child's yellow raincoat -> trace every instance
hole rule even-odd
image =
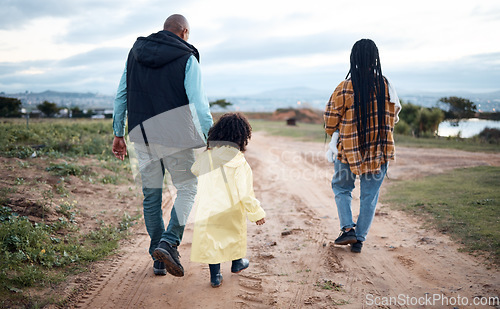
[[[243,258],[246,254],[247,242],[247,236],[246,215],[250,221],[255,222],[265,217],[265,213],[254,193],[252,172],[242,152],[233,147],[223,146],[213,148],[202,153],[193,165],[191,170],[198,178],[197,207],[195,215],[195,222],[191,253],[191,260],[195,262],[214,264]]]

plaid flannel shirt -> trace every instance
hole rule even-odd
[[[354,93],[351,80],[345,80],[339,84],[331,96],[324,114],[325,130],[328,135],[332,135],[335,131],[339,130],[340,136],[337,143],[338,155],[337,159],[341,160],[341,162],[349,164],[351,171],[358,176],[367,173],[379,173],[382,164],[395,159],[395,150],[393,133],[396,115],[396,108],[395,103],[390,102],[388,88],[386,83],[386,125],[384,129],[387,139],[381,143],[377,145],[375,141],[375,134],[378,129],[377,120],[377,106],[369,116],[372,120],[367,123],[375,124],[366,130],[371,132],[371,142],[363,157],[358,145],[358,139],[357,124],[354,109]]]

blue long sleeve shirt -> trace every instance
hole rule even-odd
[[[214,122],[210,112],[209,102],[205,94],[202,81],[200,65],[194,56],[191,55],[186,64],[184,85],[189,102],[189,106],[193,117],[193,121],[200,135],[206,139],[209,130]],[[126,81],[127,69],[127,65],[126,65],[120,81],[114,102],[113,121],[113,127],[114,135],[118,137],[123,137],[125,134],[125,126],[127,115],[127,85]]]

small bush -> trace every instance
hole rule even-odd
[[[405,135],[410,134],[418,137],[425,136],[434,136],[440,124],[444,118],[444,112],[440,109],[435,107],[431,108],[424,107],[410,103],[402,102],[402,108],[399,116],[401,121],[396,126],[395,131],[398,126],[400,126],[403,122],[411,128],[408,131],[404,123],[401,129],[398,130],[409,132],[407,133],[399,133]]]
[[[3,156],[8,157],[15,157],[20,159],[24,159],[28,158],[34,154],[35,150],[29,146],[8,145],[7,145],[1,153]]]
[[[72,176],[92,175],[94,174],[89,166],[82,166],[65,162],[63,163],[58,163],[60,164],[52,163],[51,163],[49,167],[46,168],[46,171],[48,171],[52,174],[56,176],[61,176],[61,177],[73,175]],[[62,178],[62,181],[64,181],[64,178]]]
[[[489,128],[487,127],[480,132],[479,137],[482,140],[490,144],[500,144],[500,129],[494,128]]]
[[[65,163],[61,164],[57,164],[51,163],[49,167],[46,168],[46,170],[57,176],[67,176],[71,175],[76,176],[82,175],[82,169],[79,165],[69,164],[65,162]]]
[[[112,184],[116,185],[118,182],[118,177],[115,175],[105,175],[101,180],[102,183],[105,184]]]
[[[412,130],[409,124],[403,120],[401,118],[398,123],[395,125],[394,132],[397,134],[407,135],[411,135],[412,134]]]

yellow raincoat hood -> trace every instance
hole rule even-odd
[[[214,264],[241,258],[246,255],[247,232],[246,217],[251,221],[255,222],[265,217],[265,213],[255,196],[253,188],[253,178],[251,169],[244,157],[243,153],[234,147],[224,146],[202,152],[190,170],[198,177],[198,189],[196,201],[195,223],[191,253],[191,261]]]

